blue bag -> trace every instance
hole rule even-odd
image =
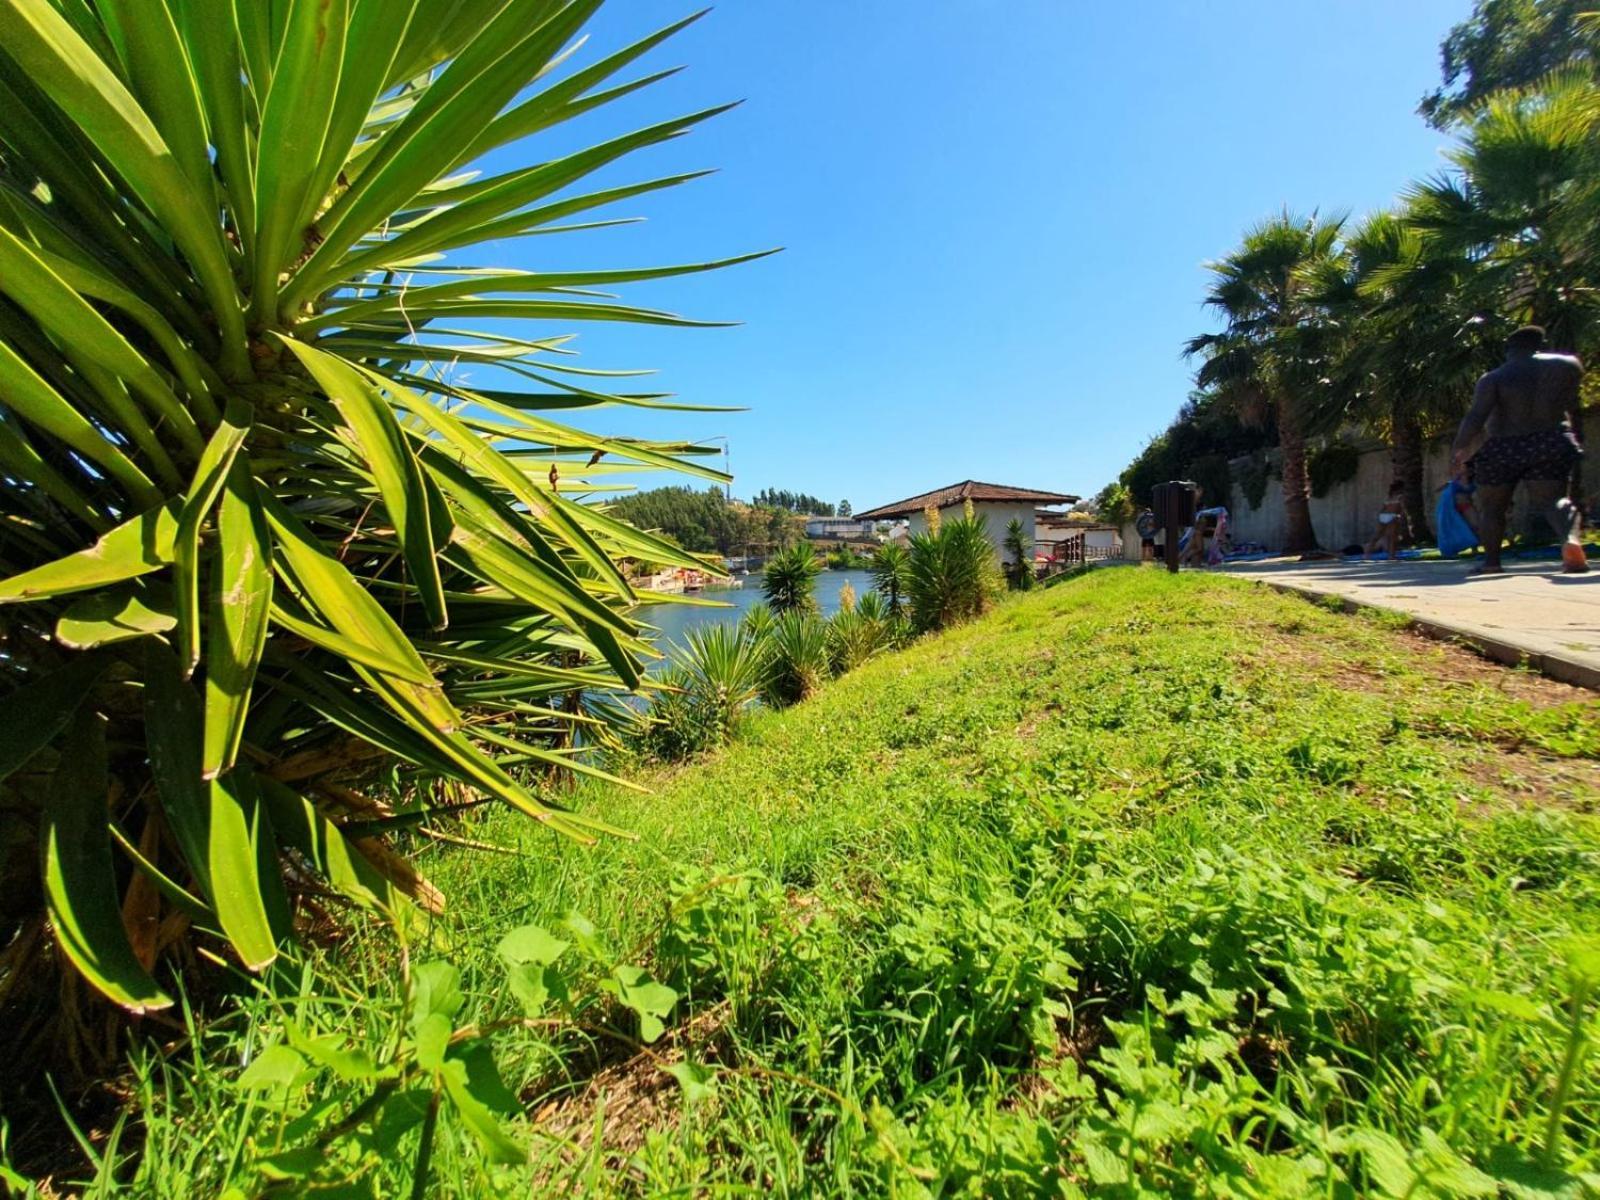
[[[1441,491],[1436,511],[1437,545],[1442,556],[1452,558],[1479,545],[1479,539],[1470,525],[1456,508],[1456,495],[1461,486],[1452,479]]]

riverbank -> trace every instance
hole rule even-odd
[[[1600,1155],[1600,1083],[1592,1070],[1564,1077],[1577,936],[1600,925],[1600,708],[1588,695],[1419,638],[1378,614],[1348,615],[1234,580],[1123,569],[1099,572],[1008,603],[983,620],[865,665],[796,709],[754,717],[737,744],[707,761],[650,774],[648,795],[588,786],[572,802],[634,834],[584,851],[504,812],[468,826],[464,836],[516,854],[433,846],[420,863],[451,900],[447,916],[412,937],[411,962],[444,957],[463,972],[462,1022],[483,1026],[517,1011],[494,947],[528,922],[645,965],[676,994],[661,1037],[644,1049],[594,1029],[644,1032],[632,1013],[597,1001],[582,1028],[507,1028],[494,1043],[515,1115],[503,1125],[532,1155],[527,1166],[491,1166],[468,1134],[440,1125],[430,1195],[703,1193],[1076,1195],[1084,1191],[1422,1195],[1424,1176],[1485,1188],[1512,1178],[1574,1188]],[[394,956],[370,930],[305,969],[340,987],[332,1001],[292,977],[181,1050],[166,1072],[147,1059],[129,1089],[143,1134],[142,1194],[214,1194],[257,1151],[295,1143],[286,1121],[320,1100],[339,1113],[371,1086],[310,1075],[270,1102],[240,1094],[239,1062],[280,1038],[283,1015],[338,1044],[386,1045],[409,1027]],[[380,1195],[405,1194],[416,1133],[403,1131],[365,1180]]]

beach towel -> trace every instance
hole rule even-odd
[[[1435,512],[1438,548],[1443,557],[1452,558],[1478,545],[1478,537],[1456,507],[1456,495],[1461,486],[1453,479],[1442,488]]]

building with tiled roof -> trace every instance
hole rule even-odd
[[[854,514],[857,519],[872,521],[908,518],[908,533],[915,534],[926,529],[926,509],[935,508],[944,520],[960,517],[966,503],[971,502],[976,515],[986,520],[990,538],[1003,562],[1010,562],[1002,544],[1008,524],[1014,518],[1020,520],[1029,537],[1035,537],[1038,505],[1071,505],[1081,498],[1075,495],[968,480]]]

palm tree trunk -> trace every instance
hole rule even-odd
[[[1305,438],[1299,427],[1298,416],[1290,405],[1280,403],[1278,420],[1282,463],[1282,483],[1286,521],[1285,553],[1293,555],[1305,554],[1318,548],[1309,510],[1310,491]]]
[[[1392,420],[1391,455],[1393,478],[1404,486],[1403,500],[1409,526],[1414,539],[1428,539],[1430,535],[1427,500],[1424,493],[1423,476],[1423,439],[1421,427],[1414,417],[1395,413]]]

